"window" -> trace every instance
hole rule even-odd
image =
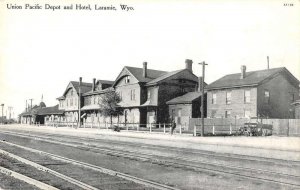
[[[122,92],[119,92],[120,100],[122,100]]]
[[[216,114],[216,110],[211,110],[211,118],[214,118]]]
[[[231,112],[232,111],[228,110],[226,111],[225,112],[225,118],[230,118],[231,114]]]
[[[216,104],[216,102],[217,96],[216,98],[216,93],[212,93],[212,104]]]
[[[125,78],[125,84],[129,83],[130,82],[130,78],[131,77],[127,76]]]
[[[294,94],[292,93],[290,93],[290,101],[291,103],[294,102]]]
[[[149,100],[151,96],[150,90],[148,90],[147,93],[147,100]]]
[[[244,103],[250,103],[250,90],[245,90],[244,95]]]
[[[264,95],[264,103],[269,104],[270,100],[270,92],[267,90],[265,90]]]
[[[231,92],[229,91],[227,92],[226,93],[226,104],[231,104]]]
[[[71,93],[70,91],[71,96],[73,96],[73,89],[71,89]]]
[[[95,95],[94,97],[93,100],[94,98],[93,104],[95,105],[97,102],[97,97]]]
[[[251,117],[251,113],[250,110],[244,110],[244,117],[246,118],[250,118]]]
[[[69,102],[67,98],[66,102],[67,100],[67,106],[68,108],[69,104],[68,102]]]
[[[71,97],[70,102],[70,106],[73,106],[73,99]]]
[[[135,89],[134,89],[132,90],[131,91],[131,100],[135,100]]]

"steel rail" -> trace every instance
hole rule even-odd
[[[209,153],[209,151],[204,152],[202,151],[197,151],[191,150],[193,151],[187,151],[183,148],[166,147],[158,145],[144,145],[144,147],[157,148],[165,150],[170,150],[184,152],[202,155],[206,156],[210,156],[222,158],[226,158],[243,160],[248,161],[254,161],[270,163],[274,163],[282,165],[287,165],[291,164],[298,165],[300,166],[300,162],[298,161],[294,161],[290,160],[288,161],[280,159],[255,157],[256,156],[249,156],[245,158],[245,156],[241,155],[225,153],[221,156],[220,153]],[[66,135],[56,134],[51,134],[47,133],[37,132],[39,136],[40,135],[50,136],[50,138],[53,138],[53,136],[60,137],[64,137],[69,139],[71,138],[75,140],[84,140],[82,141],[91,140],[98,141],[102,143],[105,141],[108,143],[112,144],[121,145],[129,145],[127,146],[135,145],[137,145],[133,143],[123,142],[117,142],[110,140],[104,139],[100,139],[89,137],[75,137]],[[19,133],[8,131],[5,132],[15,134],[20,134],[24,135],[23,133]],[[28,133],[29,132],[24,130],[24,132]],[[30,133],[26,135],[30,136]]]
[[[0,141],[0,142],[13,146],[29,151],[36,153],[42,154],[50,157],[54,159],[73,164],[88,168],[96,171],[110,175],[115,176],[131,181],[147,186],[155,188],[161,190],[180,190],[177,188],[173,187],[163,184],[148,180],[144,179],[134,176],[116,171],[102,167],[94,165],[79,161],[68,158],[50,153],[39,150],[26,147],[12,143],[4,141]]]
[[[46,167],[31,161],[21,157],[8,152],[0,149],[0,154],[2,154],[17,160],[23,163],[31,166],[35,168],[44,172],[46,172],[56,176],[77,186],[87,190],[100,190],[97,188],[93,187],[89,185],[79,181],[73,178],[67,176],[55,171],[50,169]]]
[[[242,171],[245,172],[256,172],[260,174],[263,173],[267,173],[276,175],[289,177],[300,178],[300,176],[293,175],[282,173],[275,172],[266,170],[256,169],[241,167],[226,165],[217,164],[208,162],[202,162],[196,161],[199,163],[193,165],[191,164],[185,164],[172,161],[168,160],[161,160],[157,159],[157,158],[153,160],[150,156],[152,157],[156,155],[147,154],[141,155],[141,153],[137,152],[138,154],[127,153],[98,148],[94,147],[84,146],[80,146],[72,144],[42,139],[36,139],[38,140],[62,145],[69,146],[77,148],[83,148],[93,150],[98,150],[102,151],[97,153],[103,153],[103,150],[104,151],[109,154],[138,159],[143,160],[148,160],[161,164],[169,165],[173,165],[176,167],[183,167],[193,169],[199,169],[209,171],[214,171],[214,172],[233,175],[250,179],[262,180],[262,181],[275,183],[283,185],[287,185],[295,187],[300,187],[300,185],[281,181],[278,181],[266,178],[258,177],[254,177],[251,175],[247,175],[235,172],[230,172],[220,169],[214,169],[210,168],[210,169],[197,165],[200,164],[208,164],[214,166],[232,169],[248,170],[250,171]],[[195,162],[195,160],[180,159],[183,161],[186,161]],[[29,137],[26,135],[20,135],[18,136]],[[40,136],[36,136],[34,137],[38,137]],[[179,158],[178,156],[177,159]]]
[[[8,169],[1,166],[0,167],[0,173],[2,173],[8,176],[10,176],[26,183],[37,187],[43,190],[60,190],[52,186],[39,181],[24,175],[14,171]]]

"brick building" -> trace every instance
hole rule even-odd
[[[186,68],[179,70],[170,72],[148,69],[147,61],[143,63],[143,68],[130,67],[126,66],[124,67],[114,82],[113,86],[117,93],[119,93],[122,99],[120,105],[124,110],[124,115],[119,118],[121,122],[128,123],[139,123],[144,124],[169,122],[169,117],[167,101],[191,91],[195,91],[198,83],[197,78],[192,71],[192,60],[186,60]]]
[[[299,82],[285,67],[256,71],[246,72],[246,66],[241,66],[241,73],[227,75],[206,86],[207,94],[207,111],[208,117],[215,118],[228,118],[232,117],[243,118],[257,117],[280,118],[289,118],[290,112],[295,112],[290,104],[299,98]]]

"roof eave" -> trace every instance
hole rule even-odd
[[[256,83],[254,84],[242,85],[230,86],[216,87],[208,88],[210,87],[206,88],[204,89],[208,91],[213,90],[218,90],[229,89],[234,88],[249,87],[257,86],[260,85]]]
[[[181,104],[192,104],[192,101],[181,101],[179,102],[167,102],[166,104],[170,105]]]

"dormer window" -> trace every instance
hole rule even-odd
[[[130,78],[131,77],[127,76],[125,78],[125,84],[128,84],[130,82]]]
[[[150,98],[150,90],[148,90],[147,95],[147,100],[151,99]]]

